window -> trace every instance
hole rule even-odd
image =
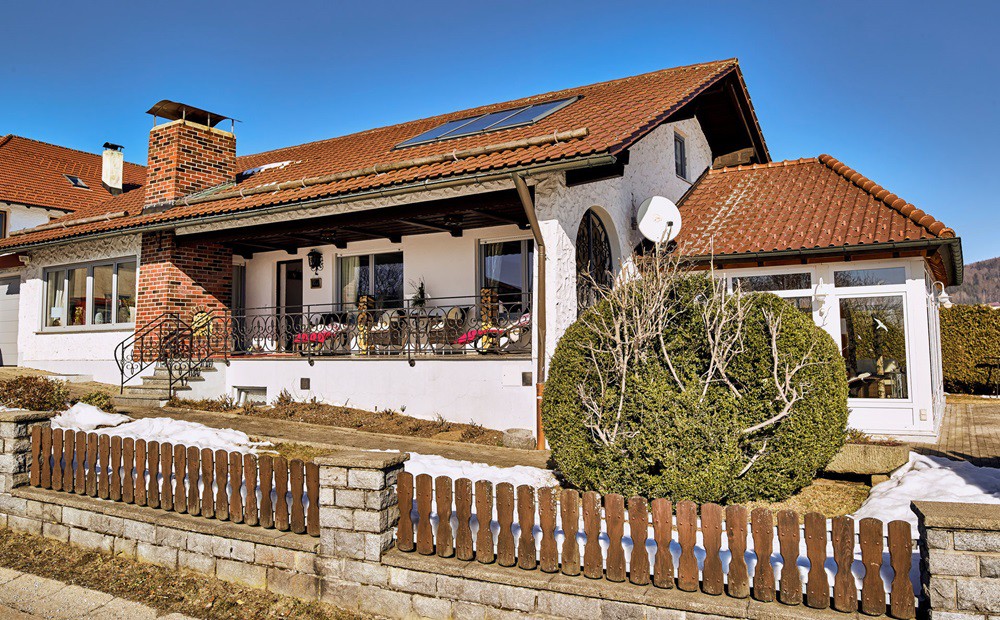
[[[812,285],[810,273],[798,273],[796,274],[784,274],[741,276],[733,277],[733,289],[738,287],[745,292],[771,292],[776,291],[810,289]]]
[[[834,275],[834,283],[836,287],[876,286],[906,284],[905,268],[901,267],[888,268],[862,269],[843,271],[836,271]]]
[[[5,238],[7,235],[7,212],[3,211],[0,211],[0,238]]]
[[[572,97],[551,102],[531,105],[450,121],[407,140],[396,146],[399,148],[504,129],[532,124],[574,102],[578,98]]]
[[[841,345],[846,364],[850,397],[870,399],[904,399],[908,397],[905,323],[904,304],[902,296],[845,297],[839,300],[841,331]]]
[[[44,327],[51,328],[97,325],[134,325],[136,309],[136,262],[133,258],[80,266],[46,269],[44,277],[45,292]]]
[[[675,133],[674,138],[674,146],[675,168],[676,174],[683,179],[687,180],[688,176],[687,171],[687,162],[685,141],[683,137]]]
[[[500,302],[505,305],[520,304],[526,308],[530,302],[532,288],[533,262],[533,242],[529,240],[512,240],[510,241],[485,241],[480,244],[479,259],[480,287],[498,290]]]
[[[340,295],[340,302],[356,307],[361,296],[366,295],[374,297],[378,308],[398,306],[402,304],[403,296],[403,252],[393,252],[389,253],[339,257]]]
[[[89,189],[85,182],[80,178],[76,176],[65,174],[65,178],[70,182],[73,187],[83,189]]]
[[[613,284],[613,275],[612,258],[609,235],[603,223],[593,210],[588,210],[583,217],[576,240],[576,255],[578,315],[598,301],[601,289],[608,288]]]

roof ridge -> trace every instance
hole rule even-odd
[[[815,157],[802,158],[786,160],[774,161],[763,163],[743,164],[715,169],[710,169],[709,172],[713,174],[760,169],[782,167],[810,163],[819,163],[819,159]]]
[[[318,144],[360,135],[415,122],[429,122],[439,118],[453,115],[477,109],[504,105],[518,100],[541,98],[559,95],[572,91],[639,79],[672,71],[684,70],[711,65],[729,65],[738,66],[739,62],[737,57],[658,69],[637,75],[626,76],[598,82],[567,87],[542,93],[531,94],[498,102],[486,103],[465,108],[441,113],[426,117],[412,119],[365,129],[345,134],[298,144],[289,145],[259,152],[240,155],[236,159],[262,156],[277,153],[284,150]]]
[[[822,154],[816,159],[832,170],[913,222],[923,227],[936,236],[947,238],[952,238],[956,236],[954,230],[948,227],[942,222],[871,180],[828,154]]]
[[[101,158],[101,154],[65,146],[15,134],[8,134],[0,139],[0,147],[8,142],[13,141],[14,138],[59,149],[97,158]],[[145,165],[124,161],[125,165],[146,169]],[[57,159],[50,156],[48,159]]]

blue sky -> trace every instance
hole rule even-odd
[[[994,27],[1000,22],[1000,3],[869,2],[506,2],[502,3],[282,2],[89,2],[85,4],[43,1],[6,3],[3,53],[0,57],[0,130],[94,152],[107,140],[125,145],[126,159],[143,164],[150,118],[143,112],[160,98],[178,100],[237,117],[238,151],[244,154],[295,144],[477,105],[689,63],[738,56],[773,158],[782,159],[829,153],[955,228],[962,235],[967,263],[1000,255],[998,87],[1000,80],[1000,48]]]

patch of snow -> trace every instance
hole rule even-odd
[[[82,403],[78,403],[68,410],[52,418],[52,427],[90,432],[98,430],[103,434],[185,446],[244,453],[257,454],[260,449],[271,446],[271,442],[253,442],[246,433],[232,429],[216,429],[199,423],[169,418],[148,418],[134,421],[128,416],[103,412],[95,407]]]
[[[90,432],[102,427],[113,427],[131,421],[130,417],[120,414],[108,413],[90,404],[80,402],[75,404],[67,410],[52,418],[50,426],[54,429],[70,429]]]
[[[917,518],[910,507],[910,501],[919,500],[965,503],[1000,504],[1000,469],[977,466],[965,461],[954,461],[946,458],[926,456],[911,452],[908,463],[893,473],[889,480],[873,487],[868,498],[852,516],[856,519],[874,517],[886,522],[898,519],[908,521],[916,535]]]
[[[404,464],[404,469],[415,476],[422,474],[428,474],[434,477],[447,476],[453,479],[468,478],[473,481],[480,480],[487,480],[495,484],[507,482],[515,486],[524,485],[539,487],[556,486],[558,482],[551,470],[528,466],[501,467],[461,460],[448,459],[444,457],[410,452],[410,459]]]
[[[293,163],[300,163],[289,160],[286,161],[269,163],[245,170],[239,173],[239,177],[248,177],[270,169],[281,169]]]

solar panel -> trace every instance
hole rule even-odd
[[[448,122],[400,143],[397,148],[410,146],[515,127],[527,125],[534,123],[575,101],[578,97],[574,97],[540,104],[535,104]]]

